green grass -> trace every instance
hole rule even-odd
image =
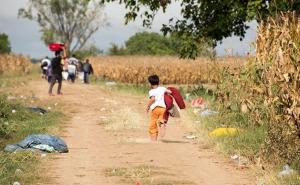
[[[51,134],[53,130],[57,127],[62,120],[63,114],[58,112],[52,111],[46,114],[42,115],[30,111],[25,108],[24,103],[17,100],[7,100],[7,95],[0,95],[0,149],[1,147],[0,156],[0,184],[11,184],[16,181],[18,181],[22,184],[35,184],[40,178],[37,172],[37,165],[39,164],[38,155],[30,152],[6,153],[2,151],[3,147],[7,144],[13,144],[18,142],[23,139],[27,136],[31,134],[46,133]],[[19,173],[15,173],[18,168],[23,172]],[[16,112],[12,112],[13,109]]]
[[[21,74],[13,73],[13,72],[8,74],[4,74],[0,75],[0,91],[1,89],[2,88],[7,88],[21,86],[25,86],[28,82],[29,81],[35,78],[41,77],[40,76],[40,69],[36,67],[34,67],[30,73],[26,74]]]
[[[223,115],[219,114],[217,115],[207,117],[203,117],[192,115],[194,121],[199,121],[196,127],[196,131],[201,135],[204,135],[218,146],[219,150],[227,155],[231,155],[236,154],[246,157],[252,160],[260,151],[264,142],[266,134],[267,128],[263,126],[252,126],[254,127],[246,126],[242,127],[242,123],[248,118],[241,118],[239,123],[238,118],[226,117]],[[210,132],[217,128],[221,128],[222,127],[226,127],[224,128],[231,127],[238,128],[239,130],[236,135],[232,136],[210,137],[208,136],[209,132]]]
[[[90,79],[91,83],[98,85],[99,85],[103,88],[108,91],[122,92],[140,96],[148,94],[150,87],[146,85],[140,84],[127,84],[116,82],[116,85],[112,86],[108,86],[107,87],[106,82],[110,82],[100,77],[97,77],[93,75]]]

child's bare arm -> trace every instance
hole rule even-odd
[[[172,94],[172,91],[168,89],[165,91],[169,94]]]
[[[155,102],[155,97],[151,97],[148,103],[146,110],[148,112],[150,110],[150,106]]]

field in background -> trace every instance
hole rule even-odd
[[[143,56],[109,56],[105,57],[98,57],[90,58],[96,75],[105,79],[118,81],[126,83],[141,84],[147,83],[147,77],[150,75],[155,74],[159,75],[162,84],[196,84],[214,82],[218,82],[220,79],[220,73],[225,70],[230,70],[235,71],[236,69],[241,67],[246,59],[241,57],[231,57],[217,58],[214,62],[208,58],[199,58],[195,60],[183,60],[176,57],[165,57]]]
[[[33,65],[31,63],[30,58],[20,55],[13,55],[3,54],[5,55],[0,55],[0,75],[5,74],[11,73],[18,74],[22,74],[27,73],[29,72]]]

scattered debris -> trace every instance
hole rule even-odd
[[[205,116],[209,116],[218,114],[218,112],[210,110],[211,109],[209,109],[202,111],[200,114],[200,116],[205,117]]]
[[[8,95],[7,100],[16,100],[18,98],[14,96],[9,96]]]
[[[22,185],[20,183],[16,181],[16,182],[13,183],[13,185]]]
[[[48,111],[42,108],[38,107],[27,107],[27,109],[33,112],[39,113],[42,114],[46,114]]]
[[[16,169],[15,174],[20,174],[24,172],[20,169]]]
[[[198,137],[194,135],[188,135],[184,137],[187,139],[196,139]]]
[[[236,128],[218,128],[209,133],[209,136],[212,137],[216,137],[229,136],[233,136],[237,134],[238,129]]]
[[[192,106],[192,107],[196,108],[200,108],[204,109],[206,105],[204,98],[200,97],[199,98],[192,100],[191,104]]]
[[[185,99],[188,100],[189,100],[191,94],[190,93],[186,93],[185,95]]]
[[[105,116],[99,116],[100,119],[107,119],[107,117]]]
[[[26,137],[25,139],[18,143],[13,145],[7,145],[4,149],[4,151],[9,152],[15,152],[25,150],[33,150],[37,149],[41,151],[52,152],[57,152],[64,153],[68,152],[68,148],[66,144],[63,140],[56,136],[49,135],[43,134],[39,134],[37,135],[31,135]]]
[[[43,158],[47,156],[48,155],[44,153],[40,155],[42,156],[41,157]]]
[[[12,111],[13,114],[17,112],[16,111],[14,108]]]
[[[236,161],[238,161],[240,157],[237,155],[233,155],[232,157],[231,155],[231,160]]]
[[[53,108],[49,107],[46,109],[50,110]]]
[[[108,81],[110,82],[106,82],[105,85],[111,87],[116,85],[117,83],[113,81]]]
[[[287,164],[283,166],[283,170],[277,174],[279,175],[277,176],[282,177],[287,176],[292,174],[296,172],[294,170],[290,168],[288,164]]]

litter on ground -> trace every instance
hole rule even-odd
[[[295,171],[294,170],[290,168],[288,164],[287,164],[283,166],[283,170],[277,174],[279,175],[277,176],[282,177],[287,176],[295,173]]]
[[[48,155],[44,153],[40,155],[42,156],[41,157],[43,158],[47,156]]]
[[[106,82],[106,86],[107,86],[111,87],[116,85],[116,82],[112,81],[108,82]]]
[[[24,172],[20,169],[16,169],[15,174],[20,174]]]
[[[205,116],[209,116],[218,114],[218,112],[210,110],[211,109],[207,109],[203,111],[200,113],[200,116],[205,117]]]
[[[37,135],[31,135],[26,137],[25,139],[18,143],[13,145],[7,145],[4,149],[4,151],[9,152],[15,152],[25,150],[38,150],[48,152],[57,152],[64,153],[68,152],[68,148],[66,144],[63,140],[56,136],[49,135],[43,134],[39,134]]]
[[[229,136],[233,136],[237,134],[238,129],[236,128],[218,128],[209,133],[209,136],[212,137],[216,137]]]
[[[27,109],[33,112],[39,113],[42,114],[46,114],[48,111],[42,108],[38,107],[27,107]]]
[[[188,135],[184,137],[187,139],[196,139],[198,137],[194,135]]]
[[[233,155],[232,157],[231,155],[231,160],[237,161],[238,159],[239,161],[239,156],[237,155]]]
[[[200,97],[199,98],[193,99],[191,103],[192,107],[197,108],[205,108],[206,105],[205,102],[204,98]]]

